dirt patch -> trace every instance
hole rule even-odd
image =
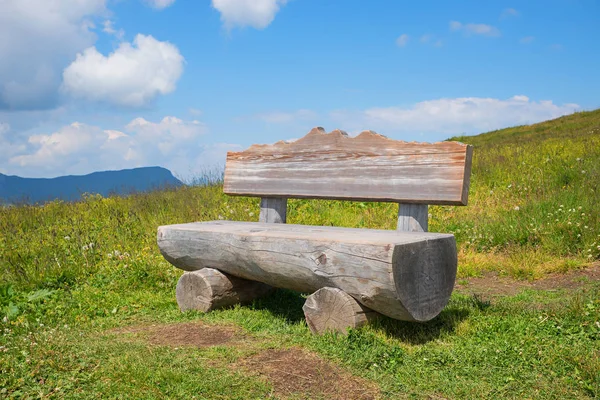
[[[232,367],[236,368],[240,367],[251,374],[261,376],[273,385],[273,395],[278,396],[311,399],[319,398],[336,400],[349,399],[356,399],[365,400],[379,398],[379,393],[375,384],[349,374],[333,364],[320,358],[313,354],[299,348],[280,350],[266,350],[243,360]]]
[[[520,281],[507,277],[499,276],[495,273],[488,273],[481,277],[462,279],[457,280],[455,287],[459,292],[491,298],[501,296],[506,296],[515,295],[525,289],[550,290],[559,290],[563,289],[572,290],[582,288],[600,282],[600,262],[596,262],[586,268],[572,271],[562,274],[552,274],[544,278],[534,281]]]
[[[110,333],[123,334],[133,334],[140,335],[146,339],[150,344],[178,347],[188,346],[193,347],[207,347],[223,345],[229,345],[233,341],[242,339],[243,337],[234,326],[208,325],[194,322],[192,323],[165,324],[134,326],[110,330]]]

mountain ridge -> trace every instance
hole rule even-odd
[[[168,186],[177,187],[184,184],[167,169],[157,166],[128,169],[105,171],[99,171],[84,175],[69,175],[52,178],[25,178],[14,175],[0,174],[0,204],[30,204],[43,203],[54,200],[73,201],[80,200],[84,193],[95,194],[106,196],[113,194],[123,195],[138,192],[143,192],[154,189]]]

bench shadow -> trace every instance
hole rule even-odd
[[[424,344],[437,339],[443,335],[456,333],[456,327],[464,320],[468,318],[472,311],[476,310],[483,311],[491,306],[490,302],[475,295],[471,296],[464,296],[460,296],[452,297],[448,305],[442,310],[438,316],[428,322],[420,323],[396,320],[386,317],[382,317],[373,323],[374,327],[381,329],[387,334],[403,342],[415,345]]]
[[[389,336],[410,344],[424,344],[437,339],[443,335],[454,333],[458,324],[469,317],[470,313],[475,310],[482,311],[490,307],[491,303],[475,295],[471,296],[462,296],[452,297],[450,302],[434,320],[423,323],[400,321],[383,316],[370,323],[374,329],[381,330]],[[306,299],[305,295],[293,291],[282,289],[277,289],[267,296],[256,300],[249,306],[255,309],[266,310],[276,317],[281,318],[291,324],[297,323],[304,320],[302,308]]]
[[[254,300],[250,307],[259,310],[266,310],[276,317],[284,319],[287,322],[291,324],[297,323],[305,319],[302,309],[302,307],[307,299],[302,294],[290,290],[275,288],[270,294],[264,297]]]

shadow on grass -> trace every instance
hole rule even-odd
[[[304,315],[302,309],[306,298],[300,293],[284,289],[275,289],[269,295],[254,301],[250,306],[251,308],[259,310],[266,310],[276,317],[281,318],[290,324],[294,324],[304,320]]]
[[[407,343],[414,344],[423,344],[435,340],[445,334],[452,334],[459,323],[469,317],[472,312],[485,310],[490,307],[491,303],[475,295],[471,296],[455,295],[445,309],[433,320],[423,323],[400,321],[383,316],[371,323],[374,329],[381,330],[390,336]],[[290,324],[294,324],[304,320],[304,315],[302,309],[306,296],[296,292],[282,289],[276,289],[269,296],[256,300],[250,307],[255,309],[266,310],[276,317],[281,318]]]

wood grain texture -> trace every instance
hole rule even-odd
[[[176,287],[176,298],[181,311],[192,310],[198,310],[204,312],[227,307],[240,303],[248,303],[255,299],[263,296],[269,293],[273,288],[260,282],[241,279],[221,272],[215,269],[209,268],[204,268],[200,270],[184,273],[180,278]]]
[[[349,328],[357,328],[364,325],[380,316],[381,315],[361,304],[348,294],[337,288],[325,287],[308,296],[303,307],[303,311],[309,328],[313,333],[320,334],[330,331],[346,334]]]
[[[353,138],[338,130],[327,133],[321,128],[315,128],[304,137],[292,143],[278,142],[272,145],[254,145],[242,152],[228,152],[224,180],[224,193],[232,195],[271,197],[313,198],[370,201],[383,201],[430,204],[467,205],[470,168],[470,146],[455,142],[423,143],[395,141],[371,131],[366,131]]]
[[[272,286],[310,293],[325,287],[339,288],[367,307],[390,317],[403,320],[426,321],[436,316],[446,304],[453,289],[457,264],[456,242],[453,235],[445,234],[347,228],[223,221],[208,222],[163,226],[158,228],[158,245],[163,256],[172,264],[188,272],[209,267],[240,278],[262,282]]]
[[[287,205],[287,198],[274,198],[265,197],[261,198],[260,209],[259,222],[270,223],[286,223]]]
[[[415,204],[401,203],[399,205],[397,226],[397,230],[411,232],[428,232],[428,204]]]

